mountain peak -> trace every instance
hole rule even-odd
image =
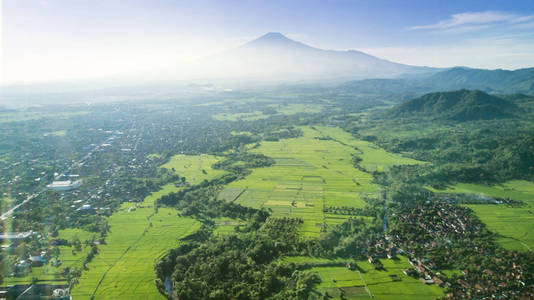
[[[288,47],[292,48],[296,47],[301,48],[312,48],[304,44],[293,40],[278,32],[269,32],[246,44],[245,46],[250,47],[258,47],[262,48],[266,47],[271,48],[288,48]]]
[[[259,40],[289,40],[289,38],[279,32],[269,32],[256,39]]]
[[[301,82],[309,80],[334,80],[359,79],[373,77],[384,77],[388,78],[398,76],[405,73],[418,73],[420,68],[386,61],[358,51],[347,51],[325,50],[313,47],[287,37],[279,32],[268,32],[241,46],[204,60],[202,64],[204,69],[215,74],[220,72],[227,77],[227,70],[233,70],[234,77],[257,78],[279,81],[284,80],[296,80]]]

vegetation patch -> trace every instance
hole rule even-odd
[[[488,227],[492,231],[498,234],[498,242],[504,247],[511,250],[530,251],[534,251],[534,223],[534,183],[528,181],[514,180],[491,186],[486,185],[461,183],[451,186],[444,190],[433,190],[437,192],[457,193],[478,194],[487,197],[508,198],[522,202],[522,205],[512,207],[505,204],[471,204],[466,205],[473,210],[476,214]]]

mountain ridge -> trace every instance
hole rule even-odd
[[[449,90],[470,89],[475,89],[490,93],[507,94],[517,93],[534,94],[534,68],[525,68],[514,70],[505,70],[499,69],[495,70],[477,69],[462,67],[453,67],[448,69],[436,72],[428,76],[421,76],[413,78],[386,79],[382,78],[347,81],[337,88],[352,92],[400,94],[407,94],[415,96],[432,92]]]
[[[310,46],[298,41],[293,40],[278,32],[270,32],[240,46],[200,60],[204,70],[215,70],[222,71],[222,75],[231,76],[235,78],[240,78],[281,81],[300,81],[337,80],[341,82],[352,79],[375,78],[395,78],[407,74],[419,74],[437,70],[433,68],[406,65],[385,60],[357,50],[326,50]]]

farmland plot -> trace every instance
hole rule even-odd
[[[355,207],[360,208],[365,206],[364,197],[376,197],[377,186],[372,183],[372,174],[356,169],[352,164],[352,155],[360,152],[348,143],[355,144],[359,142],[347,133],[341,130],[336,130],[324,127],[318,128],[303,127],[303,136],[295,139],[285,139],[278,141],[264,141],[258,148],[251,151],[261,153],[274,159],[276,163],[272,167],[254,169],[252,173],[244,179],[231,183],[218,197],[244,205],[257,208],[264,207],[272,210],[275,216],[289,216],[302,218],[304,222],[301,227],[301,233],[305,236],[317,236],[323,226],[338,224],[345,220],[347,216],[329,215],[323,212],[323,207]],[[363,156],[364,163],[376,164],[381,168],[395,164],[412,163],[420,163],[384,151],[383,149],[367,147]],[[342,137],[345,142],[334,141],[328,134],[332,134],[337,138]],[[382,165],[379,160],[381,154],[386,152],[385,161]],[[232,200],[231,194],[236,194],[238,190],[243,192]]]

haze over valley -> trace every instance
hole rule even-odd
[[[530,1],[402,1],[265,1],[45,1],[7,0],[2,3],[2,57],[0,101],[0,299],[496,299],[534,299],[534,95],[534,7]]]

